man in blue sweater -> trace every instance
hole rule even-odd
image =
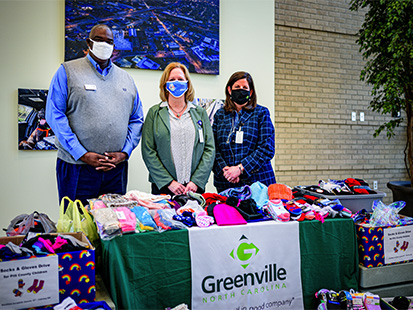
[[[110,58],[112,54],[114,45],[113,34],[108,26],[100,24],[93,27],[86,41],[89,49],[86,57],[66,62],[59,67],[50,84],[46,107],[46,119],[56,136],[58,150],[56,168],[57,182],[60,200],[67,195],[71,200],[78,199],[87,205],[87,199],[95,198],[102,194],[109,193],[125,194],[126,190],[128,171],[127,161],[133,150],[139,143],[144,119],[142,106],[136,86],[131,76],[111,62]]]

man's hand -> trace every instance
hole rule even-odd
[[[81,160],[87,164],[92,166],[96,168],[96,170],[107,171],[108,171],[116,167],[116,165],[109,161],[108,160],[108,156],[104,155],[101,155],[93,152],[87,152],[79,159]]]
[[[114,164],[115,165],[116,165],[126,160],[127,158],[128,157],[126,153],[122,152],[105,152],[106,158],[105,162]]]

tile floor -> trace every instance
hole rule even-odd
[[[100,274],[96,273],[95,277],[96,285],[96,301],[105,301],[112,310],[116,310],[116,307],[109,294],[106,288],[102,278]]]

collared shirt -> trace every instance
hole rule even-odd
[[[46,110],[46,118],[48,123],[53,130],[61,145],[77,160],[84,155],[87,151],[81,144],[76,136],[73,132],[70,126],[66,115],[68,92],[66,72],[62,64],[58,69],[53,78],[50,85],[48,94]],[[133,105],[133,110],[129,120],[128,129],[128,134],[122,150],[130,157],[133,150],[137,145],[141,138],[141,131],[144,118],[142,104],[137,92]],[[96,61],[88,54],[86,57],[93,65],[101,75],[106,76],[114,66],[110,60],[108,67],[102,70]]]
[[[192,151],[194,147],[195,137],[195,129],[189,110],[196,107],[192,103],[188,103],[187,107],[180,118],[176,117],[166,102],[162,102],[161,107],[168,106],[171,135],[171,152],[177,176],[177,183],[186,184],[191,180]]]

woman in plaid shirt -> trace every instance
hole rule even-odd
[[[273,125],[267,108],[257,104],[257,98],[252,77],[249,73],[242,71],[233,73],[228,82],[225,89],[226,97],[224,107],[217,111],[214,117],[213,128],[216,150],[216,156],[213,169],[214,175],[214,185],[219,193],[231,187],[239,187],[259,181],[267,186],[276,183],[274,172],[270,164],[275,152],[275,134]]]

